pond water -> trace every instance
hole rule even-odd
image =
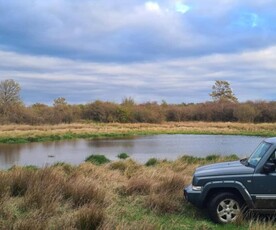
[[[86,157],[92,154],[102,154],[112,160],[117,159],[117,155],[123,152],[128,153],[132,159],[142,163],[146,162],[150,158],[154,157],[160,159],[174,160],[183,155],[188,155],[202,157],[212,154],[226,155],[235,154],[242,158],[250,155],[251,153],[264,138],[262,137],[236,136],[222,135],[175,135],[161,135],[145,136],[123,139],[105,139],[97,140],[83,139],[64,141],[36,143],[18,144],[0,144],[0,169],[7,169],[14,165],[29,165],[44,166],[52,164],[56,162],[64,162],[72,164],[78,164],[84,161]]]

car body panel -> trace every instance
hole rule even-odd
[[[239,193],[247,205],[250,209],[262,211],[263,210],[276,212],[276,171],[269,173],[264,173],[263,167],[274,156],[274,165],[276,161],[276,137],[264,140],[264,142],[272,144],[258,162],[256,166],[248,165],[241,161],[226,162],[207,165],[199,167],[195,171],[191,185],[184,189],[184,194],[186,199],[193,204],[200,207],[204,206],[206,204],[206,200],[211,191],[233,191]],[[193,185],[202,189],[199,191],[193,191]]]

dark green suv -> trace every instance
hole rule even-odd
[[[244,159],[237,161],[213,164],[197,168],[194,174],[191,185],[184,189],[184,195],[187,201],[199,207],[207,207],[209,213],[212,220],[218,223],[225,223],[234,222],[240,214],[242,216],[242,208],[245,207],[250,210],[257,211],[263,213],[269,213],[276,214],[276,156],[276,137],[274,138],[269,138],[263,141],[252,154],[249,158]]]

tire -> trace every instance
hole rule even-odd
[[[220,193],[212,197],[208,206],[208,209],[210,217],[214,222],[222,224],[226,224],[228,223],[235,222],[239,216],[240,217],[242,214],[242,201],[239,197],[232,193],[226,192],[224,193]]]

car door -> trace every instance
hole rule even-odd
[[[265,174],[261,172],[257,173],[254,174],[252,180],[252,192],[253,192],[252,196],[256,198],[255,203],[256,208],[263,209],[276,209],[276,171],[275,171],[268,174]],[[270,157],[269,156],[268,162],[272,163],[276,163],[276,150],[274,150]]]

